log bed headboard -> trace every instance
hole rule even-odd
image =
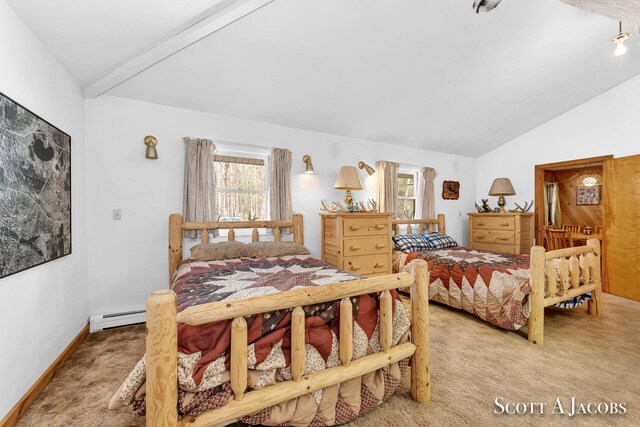
[[[228,241],[235,241],[235,229],[253,229],[252,234],[252,241],[256,243],[259,239],[258,229],[261,228],[273,229],[275,241],[281,241],[281,228],[293,228],[293,241],[298,244],[304,245],[303,222],[303,218],[302,214],[294,214],[291,221],[250,221],[228,222],[190,222],[184,223],[182,214],[171,214],[169,218],[169,283],[171,285],[175,271],[182,260],[182,256],[183,230],[192,230],[201,231],[201,243],[209,243],[209,231],[223,229],[228,229]]]
[[[407,234],[412,234],[412,225],[418,225],[418,233],[422,234],[426,226],[428,232],[436,231],[442,234],[446,234],[445,222],[445,218],[444,214],[438,214],[436,219],[423,219],[401,220],[396,220],[398,219],[392,221],[394,233],[399,236],[400,232],[400,225],[407,225]]]

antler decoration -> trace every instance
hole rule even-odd
[[[332,213],[347,211],[344,207],[340,202],[334,202],[329,205],[329,203],[324,199],[322,199],[321,202],[322,207],[321,210],[324,211]]]
[[[516,207],[516,209],[508,211],[511,212],[517,212],[524,213],[529,212],[529,210],[533,207],[534,203],[533,199],[530,204],[525,201],[524,207],[520,206],[518,203],[514,203]]]
[[[331,204],[324,199],[321,199],[321,210],[329,213],[348,212],[349,210],[340,203],[342,202],[332,202]],[[358,202],[356,205],[358,212],[370,212],[374,213],[377,212],[377,202],[373,199],[367,200],[367,205],[365,206],[364,202]]]
[[[367,203],[368,211],[369,211],[374,213],[378,211],[377,206],[377,202],[373,199],[369,199]]]

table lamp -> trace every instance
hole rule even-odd
[[[512,185],[511,181],[507,178],[496,178],[493,183],[490,189],[489,194],[491,196],[499,196],[498,205],[500,209],[500,213],[504,213],[507,211],[503,208],[506,204],[505,195],[517,195]]]
[[[352,166],[343,166],[340,170],[337,178],[334,184],[334,189],[346,190],[344,201],[351,212],[353,205],[353,199],[351,194],[351,190],[362,190],[362,184],[356,167]]]

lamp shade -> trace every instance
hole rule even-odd
[[[356,167],[352,166],[342,166],[337,178],[334,184],[334,189],[347,190],[362,190],[362,184],[359,176]]]
[[[511,182],[508,178],[496,178],[493,183],[489,191],[489,195],[492,196],[516,195],[516,193]]]

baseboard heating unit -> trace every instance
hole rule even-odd
[[[146,311],[143,309],[139,310],[116,313],[105,313],[95,314],[90,316],[90,332],[97,332],[105,329],[141,323],[146,322]]]

